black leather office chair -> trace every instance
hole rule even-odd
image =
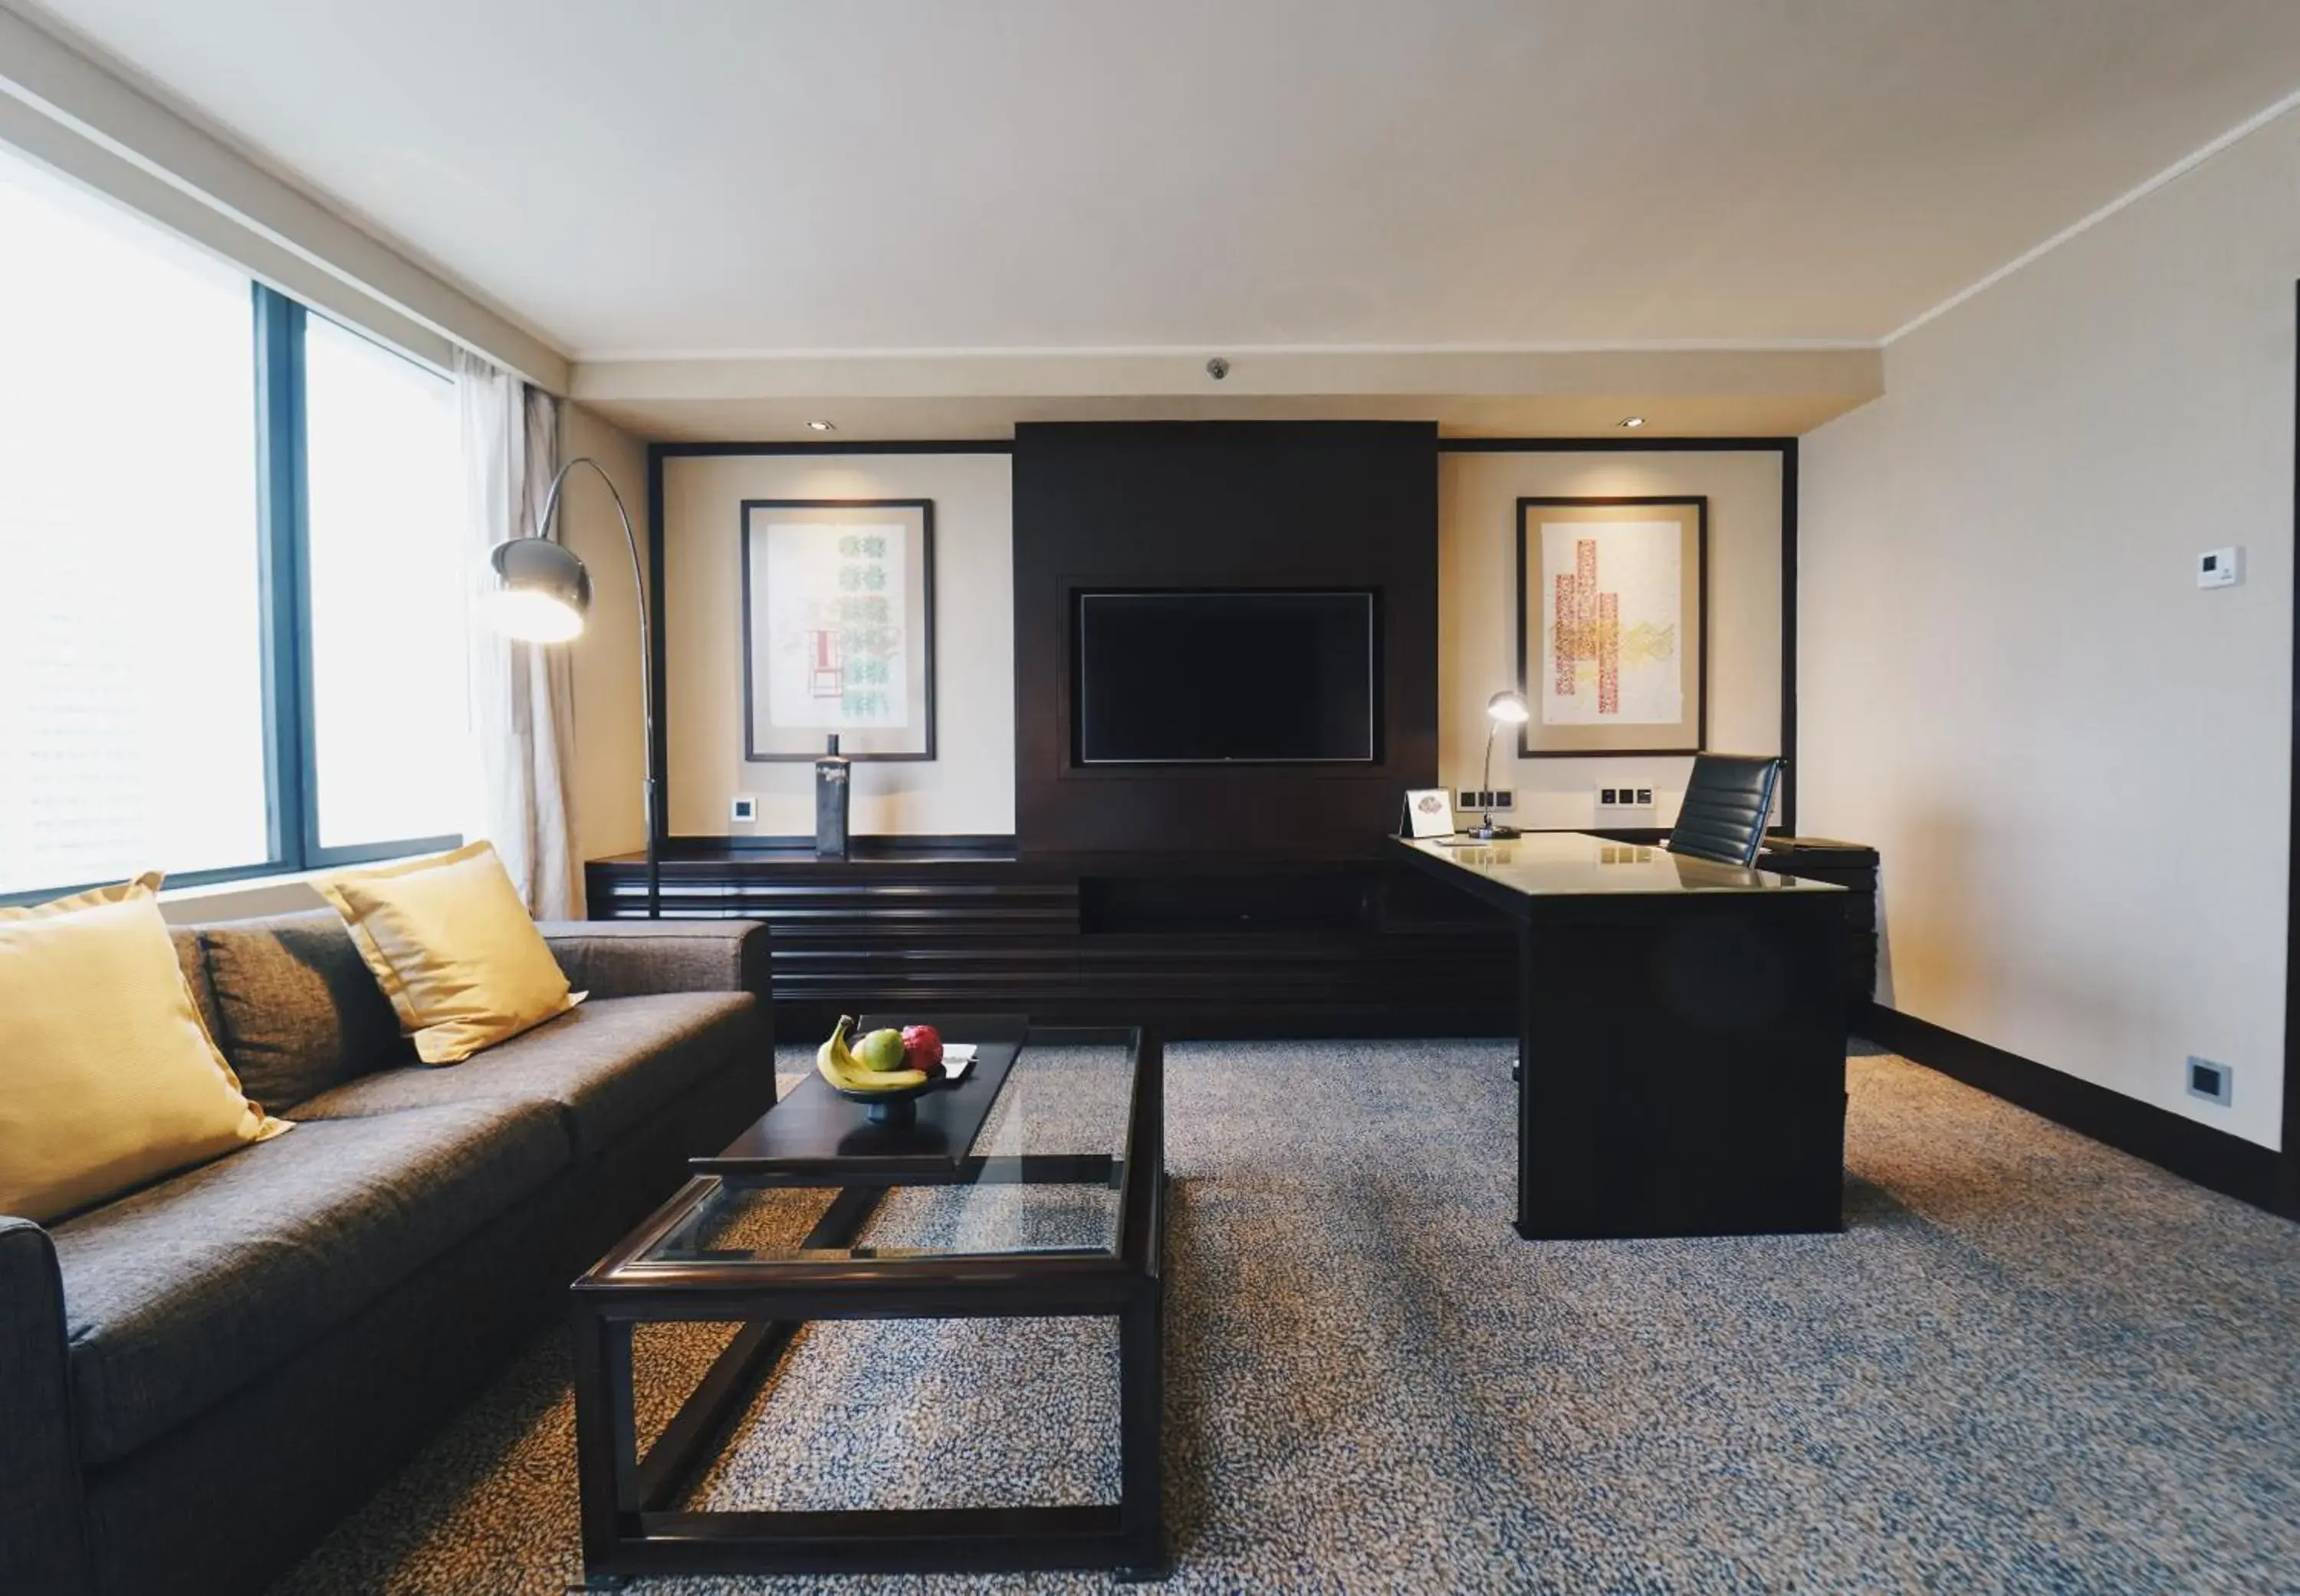
[[[1782,763],[1779,758],[1708,754],[1697,754],[1680,811],[1667,845],[1670,852],[1743,867],[1750,866],[1760,852]]]

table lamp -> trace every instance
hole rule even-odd
[[[1529,709],[1524,694],[1515,690],[1504,690],[1491,696],[1486,708],[1490,723],[1486,744],[1480,791],[1489,804],[1491,801],[1491,762],[1494,739],[1504,725],[1519,726],[1529,720]],[[1478,841],[1488,841],[1515,838],[1521,834],[1517,828],[1496,823],[1489,807],[1482,814],[1480,824],[1466,835]]]

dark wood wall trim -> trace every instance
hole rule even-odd
[[[649,678],[651,727],[649,755],[655,776],[652,802],[646,819],[651,840],[658,848],[669,834],[670,775],[668,756],[667,632],[663,595],[667,561],[665,544],[665,486],[663,463],[669,445],[650,443],[646,453],[646,508],[648,544],[646,592],[643,596],[649,621]]]
[[[2292,717],[2289,753],[2292,774],[2288,850],[2288,904],[2281,1155],[2278,1190],[2281,1211],[2300,1216],[2300,939],[2295,933],[2300,927],[2300,647],[2293,650]],[[2296,337],[2293,366],[2295,430],[2293,462],[2293,520],[2295,548],[2300,548],[2300,282],[2295,282]],[[2300,561],[2295,564],[2292,616],[2296,628],[2300,628]]]
[[[2288,1217],[2299,1217],[2279,1193],[2281,1154],[2267,1148],[1888,1007],[1873,1003],[1854,1017],[1853,1029],[1899,1054],[2211,1189]]]
[[[1799,459],[1797,440],[1784,439],[1780,451],[1780,546],[1781,578],[1779,751],[1784,763],[1779,782],[1782,828],[1794,835],[1797,827],[1798,760],[1798,584]]]

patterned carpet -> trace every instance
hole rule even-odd
[[[2300,1228],[2209,1193],[1896,1058],[1853,1059],[1846,1235],[1728,1241],[1525,1244],[1508,1231],[1511,1087],[1499,1043],[1197,1044],[1169,1050],[1169,1166],[1176,1180],[1170,1249],[1168,1475],[1178,1592],[1259,1591],[1817,1592],[2263,1592],[2300,1590]],[[1100,1324],[823,1326],[803,1338],[728,1465],[699,1489],[709,1505],[771,1507],[993,1504],[1032,1492],[1115,1499],[1115,1342]],[[566,1350],[547,1336],[407,1470],[276,1588],[277,1596],[555,1594],[579,1575]],[[1105,1577],[638,1583],[645,1596],[812,1589],[1098,1591]],[[717,1344],[692,1330],[645,1343],[646,1411],[657,1424]]]

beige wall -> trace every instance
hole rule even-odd
[[[594,596],[589,622],[571,648],[576,738],[571,813],[579,860],[645,847],[643,713],[638,635],[639,606],[630,570],[630,553],[612,498],[596,476],[585,470],[570,477],[561,504],[561,535],[590,569]],[[567,404],[562,408],[561,458],[593,457],[606,470],[631,517],[644,563],[647,551],[645,445],[581,406]]]
[[[812,830],[812,776],[808,767],[748,763],[741,756],[738,505],[744,498],[929,497],[936,500],[939,759],[931,764],[858,766],[854,822],[859,833],[1009,833],[1013,822],[1010,460],[1002,455],[682,457],[665,462],[671,824],[679,835],[728,835],[729,800],[743,792],[758,798],[758,835],[799,835]],[[1483,744],[1485,697],[1514,677],[1513,545],[1516,497],[1524,495],[1705,493],[1711,496],[1711,723],[1714,745],[1746,752],[1779,751],[1780,478],[1777,455],[1765,453],[1446,455],[1441,474],[1441,761],[1450,787],[1474,786]],[[1520,823],[1559,827],[1593,825],[1597,786],[1637,783],[1656,787],[1656,825],[1673,819],[1687,760],[1525,760],[1510,770],[1497,752],[1496,783],[1518,789]]]
[[[928,762],[857,762],[854,778],[852,825],[858,835],[1011,834],[1014,826],[1014,772],[1011,460],[1004,454],[674,457],[664,463],[671,826],[674,835],[811,835],[813,827],[812,765],[748,762],[742,756],[739,505],[746,498],[926,498],[934,501],[938,759]],[[729,826],[729,801],[740,793],[756,797],[758,819],[750,828]]]
[[[1889,1002],[1905,1012],[2271,1147],[2280,1136],[2291,711],[2295,278],[2300,272],[2300,115],[2288,115],[1891,346],[1885,398],[1817,432],[1805,446],[1800,552],[1802,824],[1880,846]],[[2184,1058],[2192,1053],[2234,1067],[2234,1106],[2223,1109],[2185,1094]],[[2192,574],[2198,551],[2244,544],[2250,563],[2242,586],[2199,592]]]
[[[1482,708],[1490,694],[1516,682],[1516,502],[1521,496],[1705,495],[1709,496],[1709,744],[1720,751],[1764,754],[1779,752],[1781,474],[1778,454],[1768,453],[1451,453],[1442,457],[1440,482],[1440,776],[1454,792],[1479,786],[1488,725]],[[1688,758],[1506,758],[1515,741],[1505,732],[1495,744],[1494,785],[1518,794],[1512,822],[1525,827],[1574,828],[1600,824],[1596,795],[1600,786],[1630,785],[1654,788],[1654,816],[1605,814],[1605,825],[1668,825],[1673,821],[1690,761]]]

